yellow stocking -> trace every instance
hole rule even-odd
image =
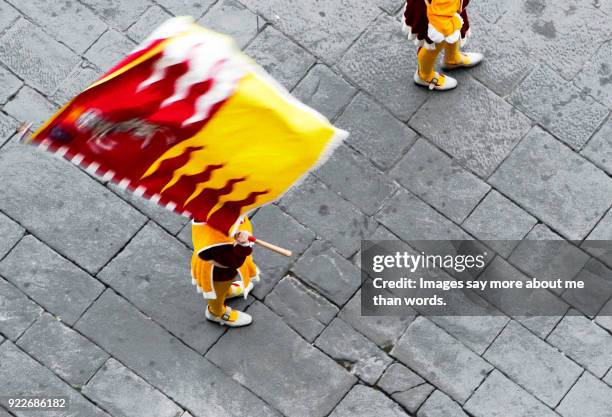
[[[435,45],[435,49],[429,50],[423,47],[419,50],[418,55],[419,76],[425,81],[430,82],[434,78],[435,74],[435,69],[434,69],[436,60],[443,46],[443,42]]]
[[[444,41],[445,57],[445,63],[448,64],[454,65],[462,63],[462,55],[460,51],[460,41],[451,44]]]
[[[233,280],[228,280],[226,281],[213,281],[213,286],[216,293],[217,299],[208,299],[208,307],[210,312],[217,317],[221,317],[226,311],[225,300],[229,289],[232,284]],[[236,321],[238,313],[232,310],[230,314],[230,321]]]

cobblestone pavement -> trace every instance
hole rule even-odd
[[[586,239],[609,239],[612,234],[612,26],[612,1],[474,0],[470,10],[474,33],[470,48],[486,52],[488,62],[468,73],[458,73],[459,89],[441,95],[412,86],[416,52],[400,31],[401,0],[321,0],[314,2],[275,0],[0,0],[0,393],[51,393],[70,397],[70,411],[56,416],[186,416],[479,417],[612,417],[612,258],[590,259],[580,243]],[[291,260],[266,252],[256,252],[265,277],[250,300],[237,303],[255,316],[253,326],[230,331],[205,322],[203,302],[193,289],[189,279],[190,229],[185,220],[99,181],[67,163],[16,143],[14,133],[19,121],[32,120],[38,124],[120,58],[160,22],[179,13],[193,15],[204,25],[232,34],[240,45],[295,95],[353,133],[331,160],[275,205],[260,210],[253,219],[257,235],[295,250]],[[592,285],[600,301],[596,314],[515,321],[504,317],[384,318],[360,317],[358,254],[360,238],[427,239],[469,236],[486,239],[571,238],[575,272]],[[496,258],[495,268],[509,268],[504,259]],[[579,300],[566,302],[580,309]]]

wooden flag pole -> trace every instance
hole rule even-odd
[[[31,128],[34,124],[30,122],[31,123],[22,123],[18,129],[18,141],[26,144],[32,141],[31,133]]]
[[[289,250],[278,246],[267,242],[256,238],[253,236],[249,236],[249,241],[253,242],[267,249],[285,256],[287,257],[291,257],[293,253]]]

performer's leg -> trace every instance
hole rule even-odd
[[[418,73],[421,78],[425,81],[430,82],[434,78],[435,74],[435,66],[436,60],[439,54],[442,49],[442,44],[437,44],[434,49],[430,50],[425,48],[426,47],[421,47],[418,52]]]
[[[455,65],[463,63],[463,59],[460,50],[460,41],[454,43],[450,43],[444,42],[444,46],[445,52],[444,60],[445,64]]]
[[[229,290],[233,282],[232,280],[227,280],[225,281],[213,281],[213,285],[217,296],[217,298],[208,300],[208,307],[210,312],[217,317],[221,317],[226,311],[225,301]],[[230,321],[236,321],[238,313],[232,310],[230,314]]]
[[[449,90],[455,88],[458,82],[453,78],[439,73],[435,71],[435,63],[438,56],[443,47],[443,43],[436,44],[434,49],[430,50],[423,47],[418,51],[418,69],[415,73],[414,78],[414,82],[418,85],[429,88],[431,90]]]
[[[443,70],[451,70],[457,68],[471,68],[481,63],[484,58],[483,54],[476,52],[460,52],[460,42],[458,42],[451,44],[444,42],[445,56],[442,66]]]

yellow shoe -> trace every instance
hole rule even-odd
[[[428,81],[425,80],[419,75],[418,68],[414,76],[414,81],[417,85],[429,88],[431,90],[444,91],[454,89],[457,85],[457,81],[453,78],[436,72],[432,80]]]
[[[225,325],[229,327],[242,327],[250,325],[252,322],[252,317],[248,314],[237,310],[233,310],[229,307],[226,307],[225,313],[220,317],[213,315],[207,307],[206,311],[205,316],[209,321],[215,322],[221,325]]]
[[[462,52],[461,55],[462,61],[458,63],[454,63],[452,64],[444,62],[441,64],[442,69],[447,71],[459,68],[471,68],[480,64],[484,59],[484,55],[480,53],[474,52]]]

